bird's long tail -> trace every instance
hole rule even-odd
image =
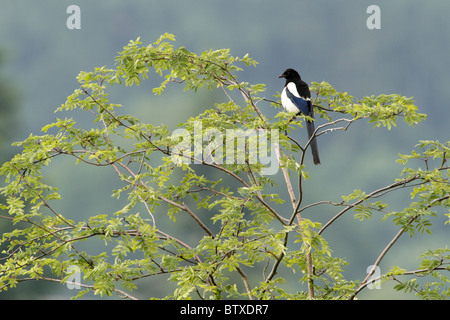
[[[313,161],[315,165],[321,164],[320,163],[320,161],[318,147],[316,139],[316,137],[315,137],[311,140],[310,145],[313,157]],[[315,129],[314,122],[310,121],[306,121],[306,125],[308,134],[308,139],[311,139],[312,135],[313,136]]]

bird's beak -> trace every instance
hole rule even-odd
[[[285,76],[284,72],[283,74],[279,75],[278,78],[284,78]]]

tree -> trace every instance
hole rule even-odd
[[[115,294],[134,299],[132,292],[139,280],[166,275],[177,287],[167,298],[181,299],[188,298],[213,299],[239,298],[260,299],[352,299],[375,281],[397,281],[396,289],[415,292],[420,298],[444,298],[449,296],[448,280],[449,250],[445,248],[426,251],[417,269],[406,270],[394,265],[388,273],[374,277],[376,269],[385,255],[402,235],[430,232],[430,226],[445,214],[438,210],[450,208],[448,176],[449,142],[422,141],[410,155],[401,155],[399,160],[405,167],[400,177],[385,187],[369,192],[358,190],[343,196],[341,202],[325,201],[303,204],[303,181],[309,177],[304,159],[310,142],[302,145],[290,135],[292,129],[302,124],[303,116],[293,120],[291,114],[280,111],[273,120],[263,114],[258,106],[266,102],[279,109],[278,101],[261,97],[265,85],[239,82],[236,76],[240,63],[246,66],[257,65],[249,56],[233,57],[227,49],[211,50],[198,55],[182,47],[173,47],[174,35],[165,34],[153,44],[145,46],[138,39],[129,43],[117,57],[115,69],[97,68],[92,72],[80,72],[77,78],[80,86],[57,111],[81,110],[92,114],[93,128],[81,129],[73,118],[59,119],[43,128],[44,135],[32,135],[15,145],[24,148],[0,169],[7,184],[0,190],[7,200],[2,209],[8,209],[14,223],[22,222],[25,226],[3,235],[0,274],[0,290],[7,290],[26,280],[54,281],[82,287],[76,298],[90,291],[102,296]],[[160,96],[170,82],[184,84],[184,89],[221,88],[228,99],[179,125],[181,129],[171,132],[164,126],[145,123],[130,115],[120,113],[121,107],[108,99],[108,90],[116,85],[136,86],[148,77],[151,68],[165,80],[153,91]],[[70,219],[56,209],[54,203],[63,201],[56,187],[46,184],[43,171],[59,157],[73,158],[75,163],[112,169],[124,186],[111,191],[113,198],[126,197],[126,205],[109,214],[94,215],[85,220]],[[347,129],[356,121],[368,120],[376,127],[393,127],[400,116],[410,126],[424,119],[411,99],[396,94],[365,97],[359,101],[347,93],[337,92],[328,82],[312,83],[313,103],[317,113],[328,122],[316,127],[315,136]],[[343,272],[346,260],[334,256],[323,232],[351,210],[358,220],[369,219],[375,212],[398,226],[398,233],[384,246],[365,279],[345,279]],[[413,202],[402,211],[389,211],[389,206],[381,200],[387,193],[410,192]],[[196,244],[191,245],[176,233],[177,219],[186,214],[195,224]],[[305,213],[315,206],[329,206],[336,209],[336,215],[325,224],[305,218]],[[104,241],[104,252],[98,253],[80,250],[81,242],[99,239]],[[289,197],[285,199],[269,190],[287,187]],[[405,166],[415,158],[426,166],[414,169]],[[171,217],[172,226],[159,226],[163,216]],[[282,285],[300,281],[293,293]],[[433,282],[421,283],[417,277],[432,276]],[[272,170],[269,159],[275,159],[281,170]],[[248,266],[259,271],[249,277]],[[286,212],[285,202],[289,202],[291,208]]]

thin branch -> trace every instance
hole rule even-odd
[[[338,130],[341,130],[346,131],[351,124],[358,119],[355,118],[351,119],[341,118],[336,120],[335,120],[318,126],[315,131],[314,136],[318,137],[319,136],[326,133]],[[332,128],[330,129],[324,130],[319,133],[318,131],[328,126],[331,126],[336,124],[340,122],[347,122],[347,125],[343,127]]]
[[[176,202],[162,196],[158,196],[158,198],[169,204],[178,208],[188,213],[210,237],[214,239],[214,235],[209,229],[194,213],[185,203],[180,204]]]
[[[283,165],[282,170],[291,200],[291,202],[293,209],[293,213],[289,223],[290,226],[293,221],[294,217],[297,217],[299,232],[303,237],[303,233],[301,225],[301,221],[302,219],[300,214],[297,210],[302,201],[301,174],[299,176],[300,197],[298,202],[296,201],[291,182],[289,176],[287,168]],[[310,299],[313,299],[315,294],[314,291],[314,287],[312,278],[313,272],[312,259],[308,244],[305,253],[307,269],[308,281],[308,294]],[[272,279],[275,275],[277,271],[278,267],[285,255],[283,251],[276,260],[272,269],[265,281],[266,283]],[[281,157],[278,144],[276,147],[276,154],[278,158],[279,163],[281,163]],[[284,241],[284,245],[286,248],[288,237],[288,233],[286,233]],[[301,164],[303,161],[303,156],[302,158]],[[304,157],[304,151],[303,154]]]
[[[246,275],[242,270],[240,267],[236,267],[236,269],[240,275],[244,283],[244,285],[246,289],[248,296],[250,300],[253,300],[253,298],[251,294],[251,288],[248,279]]]
[[[43,206],[48,208],[54,215],[64,223],[70,226],[74,226],[73,224],[68,221],[61,215],[54,210],[48,203],[44,198],[41,193],[42,192],[37,192],[37,195],[38,197],[41,201]],[[15,169],[20,176],[20,180],[24,182],[27,187],[27,188],[32,189],[34,189],[33,188],[26,179],[24,173],[22,173],[21,174],[20,169],[15,168]]]
[[[33,280],[41,280],[52,282],[56,282],[61,283],[61,280],[59,279],[44,277],[43,276],[39,278],[28,278],[16,279],[16,281],[21,282]],[[122,290],[114,288],[110,289],[117,294],[119,296],[121,295],[132,300],[139,300],[139,299],[129,294]],[[89,285],[81,283],[73,282],[71,282],[72,285],[76,285],[82,287],[92,289],[94,289],[94,285]],[[2,287],[0,287],[0,289],[1,289],[6,286],[6,285]]]
[[[363,202],[375,197],[379,195],[377,194],[383,193],[387,191],[392,191],[400,187],[403,187],[409,183],[421,177],[417,175],[413,177],[408,179],[404,179],[382,188],[376,190],[364,197],[364,198],[357,201],[352,204],[347,205],[345,209],[342,210],[332,218],[325,224],[321,228],[318,233],[319,235],[325,231],[330,225],[345,213],[356,206]]]
[[[398,276],[417,275],[421,275],[425,273],[429,273],[434,271],[437,270],[448,270],[448,267],[434,267],[432,270],[428,269],[420,269],[409,271],[402,272],[401,274],[395,275]],[[357,294],[358,294],[369,285],[375,282],[379,281],[387,275],[381,275],[379,276],[370,278],[370,281],[366,281],[361,284],[354,293],[349,299],[350,300],[354,299]],[[392,277],[394,276],[386,276],[388,277]]]

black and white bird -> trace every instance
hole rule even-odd
[[[311,94],[307,83],[302,80],[299,73],[293,69],[286,69],[278,78],[285,78],[286,82],[281,95],[281,101],[284,108],[287,112],[295,112],[296,115],[303,114],[312,118],[314,117],[313,107],[311,101]],[[306,126],[308,134],[308,138],[310,140],[310,145],[313,157],[313,161],[315,165],[320,164],[320,161],[316,137],[311,138],[315,131],[314,121],[306,120]]]

